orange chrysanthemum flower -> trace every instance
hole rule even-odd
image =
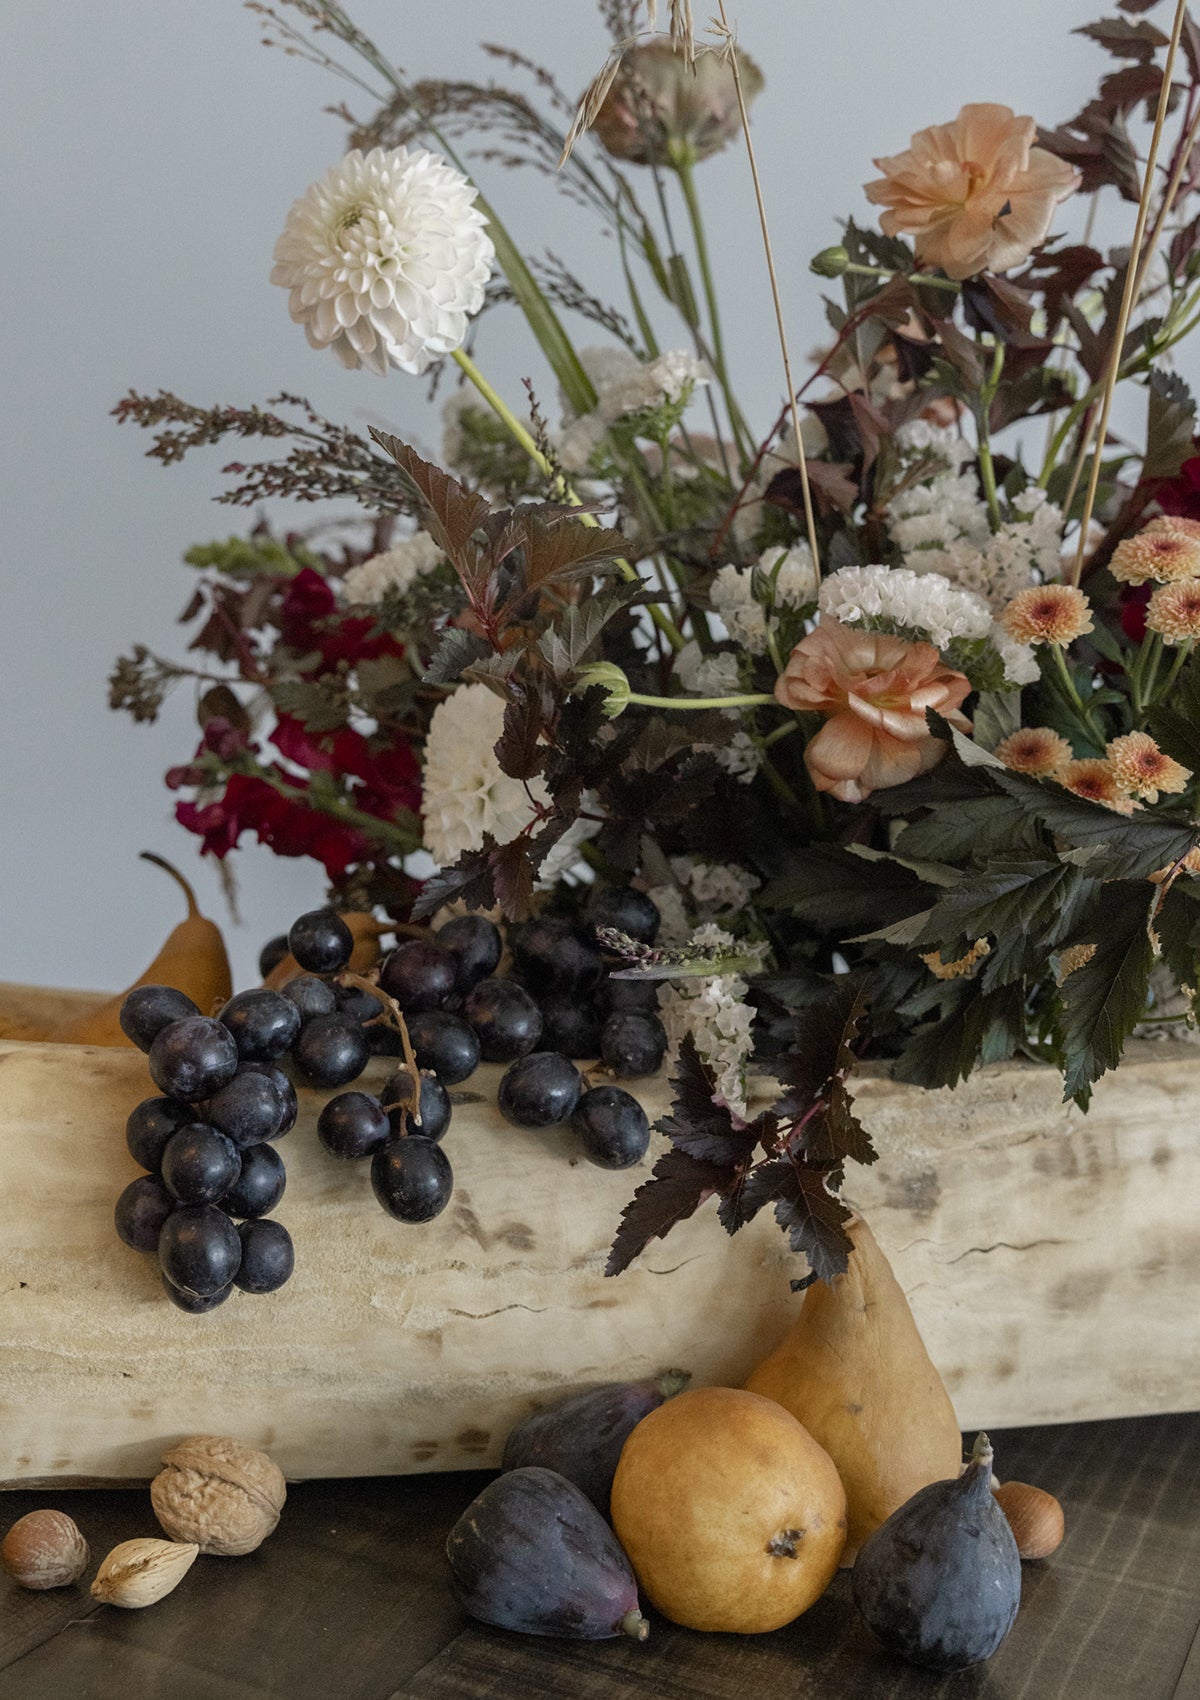
[[[1085,758],[1069,762],[1054,776],[1058,782],[1075,795],[1100,804],[1120,814],[1131,814],[1137,806],[1134,800],[1121,786],[1108,760],[1103,758]]]
[[[826,723],[808,743],[803,757],[815,787],[848,802],[861,802],[875,790],[895,786],[932,769],[946,752],[947,744],[930,734],[925,712],[933,708],[957,729],[970,732],[970,723],[958,710],[972,688],[966,676],[947,667],[934,646],[852,628],[831,620],[824,620],[793,649],[784,673],[776,680],[775,695],[780,704],[797,712],[819,712]]]
[[[864,187],[868,199],[887,208],[879,220],[886,235],[913,234],[917,261],[962,280],[986,269],[1002,273],[1022,263],[1047,236],[1056,206],[1078,188],[1081,178],[1074,169],[1045,150],[1035,147],[1036,125],[1032,117],[1015,115],[1011,108],[994,102],[965,105],[952,123],[929,127],[913,135],[907,152],[873,161],[885,175]]]
[[[1012,771],[1035,777],[1051,776],[1072,759],[1071,747],[1065,738],[1047,727],[1021,728],[998,743],[993,754]]]
[[[1079,588],[1064,584],[1054,583],[1028,588],[1018,592],[1002,613],[1001,622],[1011,638],[1022,643],[1047,643],[1065,646],[1093,629],[1088,598]]]
[[[1145,532],[1152,534],[1173,534],[1200,540],[1200,521],[1182,516],[1164,514],[1156,517],[1145,528]]]
[[[1190,770],[1164,753],[1150,735],[1143,732],[1134,732],[1108,742],[1106,753],[1116,780],[1124,789],[1151,803],[1156,802],[1160,792],[1177,793],[1184,791],[1192,775]]]
[[[1113,577],[1124,583],[1138,585],[1154,580],[1164,583],[1176,583],[1200,577],[1200,537],[1166,529],[1156,530],[1148,527],[1137,535],[1123,540],[1116,548],[1110,566]]]
[[[1177,584],[1162,585],[1151,597],[1146,614],[1146,629],[1157,633],[1168,647],[1178,645],[1200,637],[1200,580],[1186,580]]]

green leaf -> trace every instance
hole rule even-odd
[[[1104,860],[1095,862],[1109,879],[1138,879],[1174,862],[1200,843],[1200,826],[1185,817],[1154,811],[1142,811],[1126,817],[1088,800],[1076,797],[1061,786],[1005,771],[994,775],[995,781],[1011,796],[1024,804],[1029,814],[1077,848],[1104,847]]]
[[[937,1021],[916,1031],[892,1067],[895,1079],[930,1088],[955,1086],[972,1072],[985,1050],[989,1060],[1000,1060],[1015,1053],[1025,1038],[1024,1000],[1020,986],[1009,985],[987,993],[973,979],[966,978],[937,986],[942,1013]]]
[[[1040,832],[1023,803],[1006,796],[997,795],[966,800],[934,809],[923,819],[906,826],[896,839],[894,847],[897,854],[912,860],[928,858],[949,862],[986,856],[993,851],[1017,851],[1036,848],[1041,840]]]
[[[1142,478],[1174,478],[1184,462],[1194,454],[1196,403],[1186,383],[1178,373],[1156,369],[1150,373],[1148,383],[1147,447],[1142,472]]]
[[[798,920],[844,937],[853,932],[889,925],[929,907],[938,894],[908,869],[893,862],[871,863],[836,845],[816,844],[798,852],[789,859],[788,872],[767,885],[756,901],[767,909],[786,909]]]
[[[291,716],[302,722],[307,731],[314,734],[335,730],[346,724],[347,700],[344,686],[333,684],[327,687],[319,682],[285,678],[270,684],[269,694],[278,712]]]
[[[1125,1041],[1145,1011],[1150,971],[1154,957],[1148,922],[1159,888],[1143,880],[1108,882],[1097,898],[1089,922],[1075,931],[1070,943],[1094,943],[1097,949],[1091,959],[1068,975],[1061,988],[1061,1040],[1064,1056],[1064,1098],[1086,1103],[1092,1083],[1119,1061]]]
[[[1165,752],[1194,772],[1200,772],[1200,657],[1192,656],[1185,665],[1172,688],[1169,701],[1162,702],[1150,709],[1147,718],[1147,729]]]
[[[490,645],[476,633],[455,627],[444,632],[423,676],[424,684],[440,684],[449,683],[458,678],[468,666],[491,657],[493,652]]]
[[[1023,931],[1037,927],[1048,906],[1058,906],[1063,885],[1078,873],[1055,859],[1020,858],[997,858],[983,869],[968,876],[960,886],[944,895],[933,909],[924,933],[916,942],[927,947],[965,940],[969,943],[986,935],[1003,936],[1008,930]]]
[[[1020,692],[1016,690],[981,692],[977,698],[973,716],[974,739],[977,745],[990,752],[1005,738],[1019,729],[1021,722],[1021,707]]]
[[[571,604],[559,619],[540,636],[536,647],[558,679],[567,679],[583,661],[610,621],[629,606],[631,598],[640,594],[637,586],[623,586],[604,595],[593,595],[579,603]]]

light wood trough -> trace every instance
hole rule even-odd
[[[304,1092],[299,1125],[281,1144],[289,1182],[278,1213],[297,1243],[296,1276],[276,1296],[239,1295],[209,1316],[187,1317],[162,1296],[155,1265],[116,1240],[111,1207],[136,1169],[123,1144],[127,1112],[153,1089],[139,1052],[0,1041],[0,1486],[146,1479],[167,1443],[188,1432],[226,1432],[269,1450],[290,1478],[427,1471],[495,1464],[508,1428],[537,1401],[571,1385],[689,1368],[697,1382],[738,1383],[781,1334],[799,1303],[787,1283],[799,1271],[768,1211],[731,1241],[707,1206],[614,1280],[601,1273],[618,1214],[647,1169],[610,1173],[583,1161],[568,1131],[525,1132],[506,1125],[493,1105],[499,1069],[483,1069],[463,1088],[445,1144],[457,1178],[451,1206],[430,1225],[404,1227],[375,1205],[366,1165],[334,1161],[318,1147],[313,1124],[323,1096]],[[956,1092],[925,1093],[868,1073],[855,1090],[882,1157],[872,1169],[852,1169],[846,1188],[891,1259],[966,1429],[1200,1409],[1200,1052],[1176,1043],[1140,1043],[1099,1087],[1089,1116],[1062,1104],[1058,1078],[1030,1064],[993,1065]],[[638,1085],[652,1119],[667,1106],[664,1084]]]

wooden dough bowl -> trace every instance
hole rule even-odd
[[[154,1264],[119,1243],[111,1223],[114,1199],[137,1171],[123,1143],[127,1112],[153,1089],[140,1052],[0,1041],[0,1486],[147,1479],[165,1446],[184,1433],[227,1432],[269,1451],[290,1478],[444,1470],[495,1464],[509,1427],[539,1401],[568,1386],[688,1368],[697,1382],[737,1384],[780,1337],[800,1302],[787,1283],[800,1269],[768,1212],[731,1240],[706,1206],[614,1280],[601,1273],[618,1215],[649,1166],[613,1174],[587,1163],[567,1129],[535,1133],[509,1127],[494,1108],[498,1068],[484,1068],[461,1089],[445,1148],[456,1170],[453,1201],[433,1223],[408,1228],[375,1205],[366,1165],[335,1161],[318,1146],[313,1125],[324,1096],[302,1091],[299,1124],[280,1146],[289,1174],[279,1215],[297,1243],[296,1275],[272,1297],[237,1294],[211,1316],[187,1317],[164,1298]],[[859,1105],[882,1155],[874,1168],[852,1170],[846,1189],[891,1259],[966,1430],[1200,1408],[1200,1139],[1200,1054],[1178,1043],[1140,1043],[1100,1086],[1088,1117],[1062,1102],[1058,1077],[1030,1064],[990,1066],[957,1092],[926,1093],[871,1074],[857,1085]],[[664,1081],[637,1085],[652,1120],[667,1106]],[[2,988],[0,1009],[31,1005],[29,988]],[[80,1008],[93,995],[54,993],[53,1008]],[[366,1087],[382,1079],[387,1066],[373,1063]]]

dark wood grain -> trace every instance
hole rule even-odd
[[[747,1638],[693,1635],[654,1616],[650,1641],[577,1644],[510,1636],[467,1622],[447,1590],[442,1551],[446,1531],[487,1478],[482,1474],[303,1484],[291,1488],[282,1526],[257,1554],[238,1560],[201,1559],[175,1593],[145,1612],[122,1612],[92,1603],[84,1587],[33,1596],[0,1579],[0,1700],[248,1700],[267,1695],[307,1700],[720,1700],[756,1693],[760,1700],[996,1700],[1200,1700],[1200,1417],[1168,1417],[1007,1433],[995,1438],[1001,1475],[1035,1482],[1057,1494],[1067,1510],[1067,1540],[1052,1561],[1024,1567],[1022,1611],[1008,1641],[987,1667],[941,1679],[903,1666],[883,1653],[855,1617],[845,1575],[807,1615],[775,1635]],[[37,1505],[56,1504],[77,1518],[98,1559],[117,1541],[156,1531],[147,1495],[142,1491],[7,1494],[0,1508],[0,1527]]]

